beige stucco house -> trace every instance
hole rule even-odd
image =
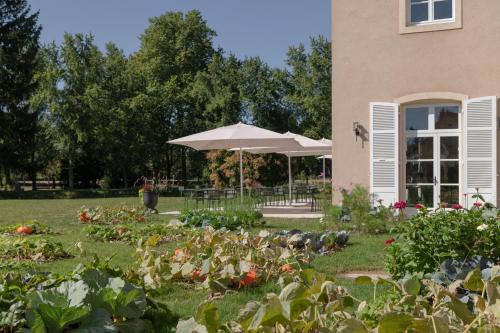
[[[421,203],[433,208],[444,202],[471,206],[476,187],[489,202],[497,203],[498,119],[497,111],[500,94],[500,0],[333,0],[333,163],[334,189],[360,184],[370,188],[374,201],[382,198],[385,205],[398,200],[408,200],[409,204]],[[341,196],[335,195],[334,200],[339,201]]]

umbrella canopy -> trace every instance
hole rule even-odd
[[[329,154],[332,152],[332,141],[327,139],[316,140],[297,134],[288,132],[283,135],[293,139],[302,146],[298,149],[284,149],[277,147],[261,147],[253,148],[246,146],[240,149],[254,154],[273,153],[283,154],[288,156],[289,186],[289,195],[290,205],[292,202],[292,185],[291,162],[291,157],[314,156],[319,156]],[[325,162],[323,158],[323,183],[326,184],[325,169]]]
[[[294,133],[288,132],[282,135],[287,137],[292,138],[301,146],[297,149],[283,149],[274,145],[270,146],[264,146],[252,148],[253,147],[246,146],[242,148],[243,150],[254,154],[273,153],[277,153],[286,155],[290,157],[310,156],[314,156],[325,155],[331,153],[332,145],[327,139],[316,140]]]
[[[238,150],[243,150],[242,147],[274,147],[279,150],[293,150],[300,149],[301,145],[292,137],[254,126],[240,123],[234,125],[222,127],[169,141],[168,143],[187,146],[199,150],[228,149],[239,148]],[[240,152],[239,156],[240,160],[240,181],[241,201],[243,204],[243,174],[242,153]]]
[[[273,147],[280,150],[292,150],[301,149],[302,146],[292,137],[268,130],[260,128],[255,126],[239,123],[234,125],[222,127],[191,135],[181,138],[169,141],[168,143],[182,145],[190,147],[199,150],[226,149],[241,148],[246,147],[250,148],[261,147]]]

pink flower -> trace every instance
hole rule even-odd
[[[407,206],[407,202],[402,200],[394,203],[394,208],[398,209],[399,210],[404,210]]]
[[[479,208],[480,206],[481,208],[482,204],[481,202],[474,202],[473,204],[474,206]]]
[[[385,240],[384,244],[385,243],[387,245],[391,245],[395,240],[394,238],[392,238]]]
[[[415,208],[419,210],[424,209],[425,209],[425,206],[421,204],[417,204],[416,203]]]
[[[452,207],[454,210],[459,210],[463,208],[460,204],[453,204]]]

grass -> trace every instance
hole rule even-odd
[[[77,210],[83,206],[117,206],[122,205],[139,206],[139,199],[135,197],[129,198],[30,200],[0,200],[0,226],[14,224],[33,219],[51,226],[59,235],[42,236],[61,242],[68,251],[73,254],[74,258],[57,261],[40,265],[39,270],[63,273],[70,271],[79,263],[90,261],[94,254],[104,257],[115,255],[112,264],[126,268],[135,264],[135,247],[126,244],[97,242],[87,239],[82,224],[78,221]],[[383,269],[384,243],[385,235],[374,236],[356,234],[351,236],[348,247],[343,251],[327,256],[317,257],[311,264],[317,271],[333,276],[338,273],[354,271],[379,271]],[[169,305],[171,309],[182,317],[188,317],[194,314],[199,303],[209,297],[209,291],[197,290],[177,284],[173,284],[161,289],[158,299]],[[276,284],[270,283],[259,287],[243,290],[237,293],[227,295],[217,302],[223,320],[233,319],[238,314],[238,309],[251,300],[260,300],[267,292],[278,292],[279,288]],[[266,219],[265,228],[271,231],[298,229],[306,231],[321,231],[323,227],[318,223],[318,219]],[[371,299],[373,290],[368,286],[354,286],[351,280],[337,278],[338,284],[347,288],[358,299],[367,300]],[[159,200],[158,211],[182,210],[184,203],[182,198],[163,198]],[[173,217],[160,215],[152,218],[156,222],[167,222]],[[75,247],[78,242],[82,244],[83,254]],[[168,244],[169,249],[176,244]]]

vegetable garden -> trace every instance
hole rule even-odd
[[[468,211],[458,206],[449,213],[442,209],[430,214],[422,208],[420,213],[408,220],[403,220],[400,213],[382,229],[378,220],[375,234],[353,228],[358,219],[368,219],[364,213],[352,212],[353,221],[341,221],[340,217],[310,220],[263,219],[259,212],[245,211],[211,212],[184,212],[177,218],[148,214],[138,207],[136,199],[32,201],[33,208],[22,213],[17,208],[28,201],[0,201],[0,258],[0,332],[13,332],[21,329],[27,332],[304,332],[495,332],[500,330],[500,313],[499,222],[497,209],[481,204]],[[161,198],[160,211],[173,210],[182,205],[182,201],[175,198]],[[361,273],[354,280],[343,277],[342,273]],[[392,279],[383,277],[384,268],[392,275]],[[389,214],[383,210],[375,218]]]

